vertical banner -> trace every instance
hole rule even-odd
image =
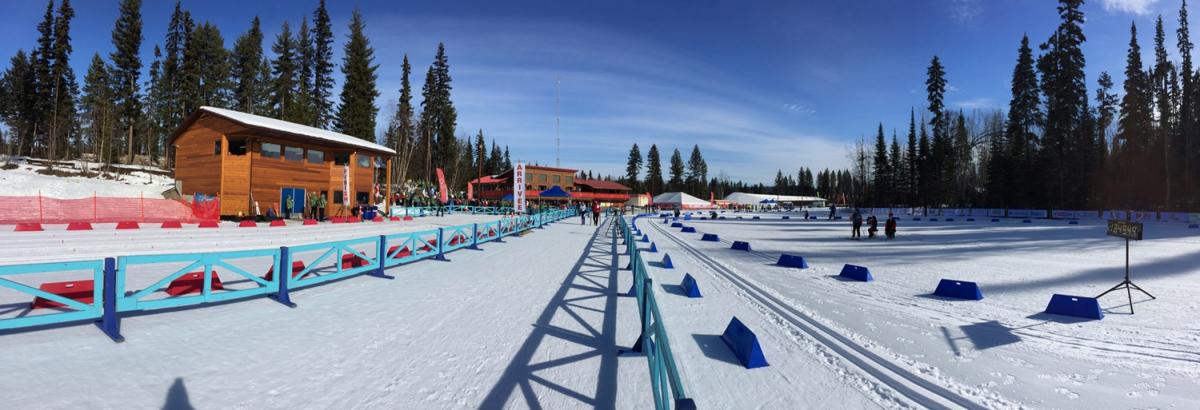
[[[444,204],[448,203],[448,195],[447,188],[444,176],[444,172],[442,168],[437,168],[436,173],[438,180],[438,189],[439,193],[438,196],[440,201]]]
[[[519,214],[526,212],[525,205],[526,194],[525,185],[525,164],[522,162],[518,162],[514,168],[513,177],[513,206],[514,212]]]
[[[469,183],[467,184],[466,197],[467,201],[472,201],[474,200],[473,195],[473,184]]]
[[[350,200],[350,190],[351,185],[350,180],[351,176],[350,169],[350,165],[348,164],[343,166],[343,179],[342,192],[343,206],[352,206]]]

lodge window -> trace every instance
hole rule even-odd
[[[571,185],[573,185],[573,176],[566,176],[565,178],[566,184]]]
[[[247,151],[245,139],[228,139],[227,148],[227,152],[231,155],[245,155]]]
[[[347,152],[334,152],[334,159],[335,165],[347,165],[350,160],[350,154]]]
[[[221,143],[220,139],[215,141],[214,150],[214,155],[218,155],[217,156],[221,155],[222,151]]]
[[[284,158],[290,161],[302,161],[304,156],[302,148],[297,147],[283,146],[283,154]]]
[[[267,158],[280,158],[280,152],[281,148],[280,145],[271,143],[261,143],[261,153],[262,157]]]
[[[338,191],[334,191],[333,203],[336,204],[342,204],[345,202],[343,201],[344,191],[339,190]]]
[[[538,179],[538,182],[546,182],[547,179],[545,174],[539,174],[537,175]]]
[[[324,152],[319,150],[307,150],[307,162],[314,164],[322,164],[324,161]]]
[[[371,156],[359,155],[357,159],[358,166],[361,168],[371,168]]]
[[[554,175],[552,179],[553,181],[553,183],[558,184],[561,182],[561,176],[559,175]]]

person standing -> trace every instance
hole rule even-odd
[[[584,204],[581,202],[577,204],[577,210],[579,215],[581,219],[581,225],[586,225],[587,215],[587,209]]]
[[[878,230],[877,227],[877,219],[874,215],[870,215],[867,220],[869,225],[868,232],[868,238],[874,238]]]
[[[851,216],[852,224],[852,239],[861,239],[861,228],[863,220],[860,212],[856,209]]]
[[[890,212],[887,220],[885,223],[885,235],[888,240],[894,239],[897,228],[897,224],[896,220]]]
[[[600,205],[598,201],[593,202],[592,209],[593,219],[594,225],[598,226],[600,215],[601,210]]]
[[[837,209],[836,205],[831,205],[830,207],[830,211],[828,219],[831,220],[835,219]]]
[[[289,195],[286,200],[284,212],[284,219],[291,219],[291,214],[294,207],[294,195]]]

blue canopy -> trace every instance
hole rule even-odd
[[[570,194],[557,185],[555,185],[548,189],[539,193],[539,197],[546,198],[569,198]]]
[[[506,201],[511,202],[514,200],[514,196],[510,193],[511,194],[507,194],[501,198],[501,201]]]
[[[772,199],[764,199],[758,202],[761,204],[765,204],[776,203],[776,201]]]

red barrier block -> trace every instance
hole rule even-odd
[[[330,219],[331,223],[337,224],[346,222],[345,221],[345,218],[341,217],[331,217]]]
[[[72,222],[68,224],[67,229],[69,231],[90,230],[94,230],[90,222]]]
[[[161,229],[177,229],[182,228],[181,222],[177,221],[164,221],[161,225]]]
[[[76,281],[54,282],[44,283],[39,286],[39,290],[87,304],[93,303],[94,288],[94,284],[93,280],[80,280]],[[31,306],[31,309],[64,307],[63,304],[47,299],[36,297]]]
[[[239,223],[239,227],[257,227],[257,223],[252,220],[244,220]]]
[[[198,227],[201,228],[218,228],[219,226],[219,222],[215,220],[204,220],[199,223]]]
[[[348,269],[366,266],[370,263],[365,259],[353,254],[344,254],[342,257],[342,269]]]
[[[373,222],[383,222],[384,220],[382,216],[376,216],[373,220]]]
[[[403,219],[403,221],[412,221],[413,219],[413,217],[411,216],[405,216]]]
[[[16,225],[14,232],[22,232],[43,231],[41,224],[37,223],[20,223]]]
[[[176,279],[169,284],[166,293],[172,296],[177,296],[194,293],[201,293],[203,288],[204,280],[204,272],[193,272],[184,275]],[[223,287],[215,269],[212,273],[212,285],[211,290],[223,290]]]
[[[140,229],[139,224],[135,221],[122,221],[117,223],[116,229],[120,230],[127,229]]]
[[[302,225],[316,225],[319,223],[314,219],[304,219]]]
[[[279,219],[276,220],[272,220],[269,225],[271,227],[283,227],[287,226],[286,221]]]
[[[403,258],[411,256],[412,254],[408,247],[404,247],[397,254],[396,251],[400,246],[392,246],[388,251],[388,255],[395,255],[391,258]]]
[[[402,220],[400,219],[402,218],[393,216],[394,217],[389,217],[389,220],[393,222],[397,222]]]
[[[298,274],[303,271],[306,267],[303,261],[293,261],[291,271],[293,279]],[[264,277],[265,280],[269,281],[273,280],[273,266],[268,271]],[[309,274],[303,275],[306,277],[312,274],[312,272],[307,273]]]
[[[456,235],[452,237],[449,243],[450,246],[456,246],[458,245],[466,242],[466,237],[460,234],[461,235]]]

